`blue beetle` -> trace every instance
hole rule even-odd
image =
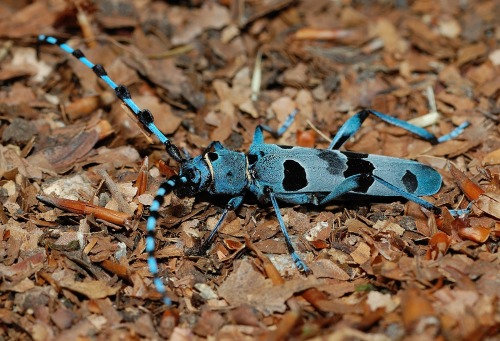
[[[282,135],[293,121],[297,111],[293,112],[279,130],[275,131],[264,125],[257,126],[248,154],[227,149],[219,142],[213,141],[200,156],[193,157],[183,157],[177,146],[170,141],[155,125],[153,116],[149,110],[142,110],[133,102],[126,87],[115,83],[110,79],[101,65],[90,62],[81,51],[59,41],[53,37],[41,35],[38,40],[56,45],[79,60],[114,90],[118,98],[134,113],[144,129],[153,134],[164,144],[167,152],[180,166],[178,175],[172,176],[161,185],[150,207],[150,215],[147,220],[146,251],[148,255],[148,264],[156,288],[166,305],[172,305],[161,278],[155,256],[155,231],[159,210],[166,195],[173,191],[179,196],[194,196],[203,192],[214,195],[222,195],[230,198],[213,230],[200,249],[207,250],[229,211],[237,209],[241,205],[246,194],[251,192],[260,202],[271,203],[274,209],[288,249],[297,267],[305,273],[310,273],[309,269],[296,252],[280,212],[278,201],[294,204],[305,204],[322,205],[346,195],[359,195],[365,197],[401,196],[437,213],[442,209],[419,197],[435,194],[440,190],[442,180],[440,174],[432,168],[414,161],[390,157],[337,150],[358,130],[365,119],[371,115],[391,124],[402,128],[433,144],[450,140],[462,133],[469,123],[465,122],[448,134],[438,138],[424,129],[374,110],[362,110],[347,120],[337,133],[327,149],[318,149],[268,144],[264,142],[264,130],[276,136]],[[462,214],[464,210],[455,210],[451,214]]]

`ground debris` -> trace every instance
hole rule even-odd
[[[67,340],[79,339],[264,340],[495,340],[500,334],[500,260],[497,253],[500,234],[500,67],[500,7],[497,1],[327,1],[323,0],[189,1],[24,1],[0,4],[0,286],[0,339]],[[344,121],[362,108],[370,108],[419,124],[440,137],[467,120],[472,124],[459,138],[434,146],[400,129],[370,118],[345,146],[350,151],[415,159],[438,170],[444,179],[440,193],[426,199],[443,208],[465,208],[471,203],[472,214],[455,218],[445,209],[440,216],[429,213],[416,204],[397,199],[334,202],[325,207],[283,206],[282,214],[300,254],[313,271],[313,276],[300,275],[290,257],[272,208],[250,201],[228,216],[210,251],[201,255],[195,252],[217,221],[226,202],[207,197],[189,198],[166,197],[159,213],[156,241],[159,269],[175,308],[167,309],[156,292],[147,265],[145,234],[149,204],[164,178],[176,174],[177,168],[160,144],[148,136],[128,111],[89,69],[48,44],[36,45],[38,34],[53,35],[84,52],[91,61],[103,64],[112,79],[127,86],[139,107],[150,109],[159,128],[176,142],[183,154],[199,155],[213,139],[237,151],[247,151],[258,123],[279,127],[294,108],[300,109],[294,124],[280,139],[265,135],[269,143],[325,148]]]

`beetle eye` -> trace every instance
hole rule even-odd
[[[196,171],[192,169],[190,169],[186,171],[185,176],[188,180],[190,182],[195,183],[199,181],[199,177]]]
[[[188,179],[189,180],[193,180],[194,178],[194,171],[192,170],[188,170],[186,174],[186,176]]]

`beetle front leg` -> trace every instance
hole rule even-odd
[[[205,240],[200,248],[200,253],[204,253],[209,249],[214,238],[221,226],[226,217],[228,212],[236,209],[240,206],[243,201],[243,196],[238,196],[231,199],[230,199],[228,203],[224,209],[223,212],[215,226],[212,230],[208,238]]]
[[[216,152],[219,151],[225,150],[225,148],[221,143],[220,141],[213,141],[209,143],[209,144],[204,150],[202,153],[203,155],[211,151],[212,149],[216,151]]]
[[[276,199],[274,194],[270,188],[266,187],[264,190],[264,193],[269,196],[271,202],[275,211],[282,232],[285,238],[286,245],[288,250],[291,255],[294,262],[299,270],[307,275],[308,274],[312,273],[309,267],[305,264],[297,253],[294,247],[287,230],[284,222]]]

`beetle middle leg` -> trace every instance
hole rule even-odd
[[[270,188],[266,187],[264,190],[265,194],[268,195],[271,202],[275,211],[281,230],[285,238],[286,245],[289,252],[294,262],[299,270],[306,274],[310,274],[312,272],[306,264],[305,264],[297,253],[294,247],[287,230],[284,222],[276,199],[274,194]]]

